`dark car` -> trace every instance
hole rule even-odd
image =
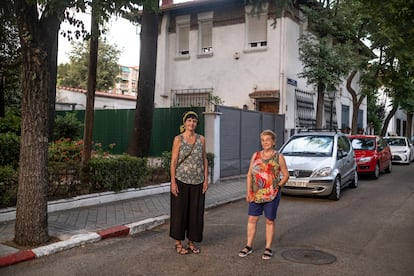
[[[378,136],[368,135],[351,135],[349,137],[356,156],[357,162],[357,172],[360,174],[367,174],[371,175],[375,179],[379,178],[380,172],[390,173],[392,169],[392,156],[390,147],[384,139]]]

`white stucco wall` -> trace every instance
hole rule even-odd
[[[254,102],[248,95],[256,90],[280,90],[280,101],[279,112],[286,115],[285,129],[295,128],[295,89],[311,92],[317,90],[312,86],[307,85],[306,80],[299,78],[298,74],[302,71],[302,64],[299,58],[298,40],[301,30],[299,24],[287,16],[277,20],[276,29],[270,26],[274,19],[268,20],[267,49],[259,51],[245,51],[245,23],[213,27],[213,55],[206,57],[197,57],[198,37],[198,30],[191,30],[189,39],[190,43],[190,57],[186,59],[177,59],[175,55],[176,49],[176,33],[167,33],[169,21],[168,16],[164,14],[158,41],[158,56],[155,99],[155,107],[169,107],[171,103],[171,89],[186,89],[213,88],[213,96],[218,96],[224,101],[224,105],[234,107],[241,108],[246,104],[251,111],[255,109]],[[337,95],[336,105],[338,125],[341,126],[341,104],[350,105],[352,113],[352,103],[344,82],[339,90],[343,91],[342,96]],[[364,125],[366,121],[366,99],[361,107],[364,111]],[[288,78],[297,82],[296,86],[287,83]],[[315,94],[315,110],[317,99]],[[239,58],[235,59],[236,52]]]
[[[104,109],[136,109],[136,97],[130,96],[109,94],[107,95],[102,95],[102,92],[96,92],[94,106],[95,110]],[[86,106],[86,95],[84,92],[58,88],[56,92],[56,110],[72,110],[72,104],[74,104],[76,110],[85,110]]]

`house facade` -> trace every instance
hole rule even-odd
[[[211,111],[211,105],[218,104],[226,106],[285,115],[285,125],[287,137],[298,128],[308,128],[314,126],[316,114],[316,88],[307,84],[306,79],[297,77],[303,67],[299,57],[298,39],[306,30],[307,20],[299,10],[286,12],[274,22],[276,7],[266,4],[258,14],[252,12],[252,6],[246,6],[243,0],[202,0],[175,4],[170,0],[164,0],[161,9],[160,31],[158,41],[157,73],[156,78],[155,107],[198,106],[206,106],[206,111]],[[331,126],[331,117],[333,127],[344,128],[351,125],[352,109],[352,101],[344,82],[338,87],[334,96],[325,100],[325,127]],[[366,101],[364,100],[359,111],[359,127],[366,129]],[[357,75],[352,84],[355,91],[359,91]]]

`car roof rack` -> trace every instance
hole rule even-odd
[[[309,132],[332,132],[337,133],[341,132],[337,129],[321,128],[311,128],[307,129],[300,129],[299,128],[298,133]]]

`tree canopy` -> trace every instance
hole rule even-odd
[[[58,66],[57,85],[86,89],[87,85],[89,49],[90,41],[83,41],[85,42],[72,43],[73,48],[69,55],[69,63],[61,64]],[[111,45],[101,38],[99,41],[97,72],[97,80],[96,89],[100,91],[106,91],[112,88],[115,82],[116,77],[119,73],[119,67],[118,63],[120,54],[120,51],[115,44]]]

